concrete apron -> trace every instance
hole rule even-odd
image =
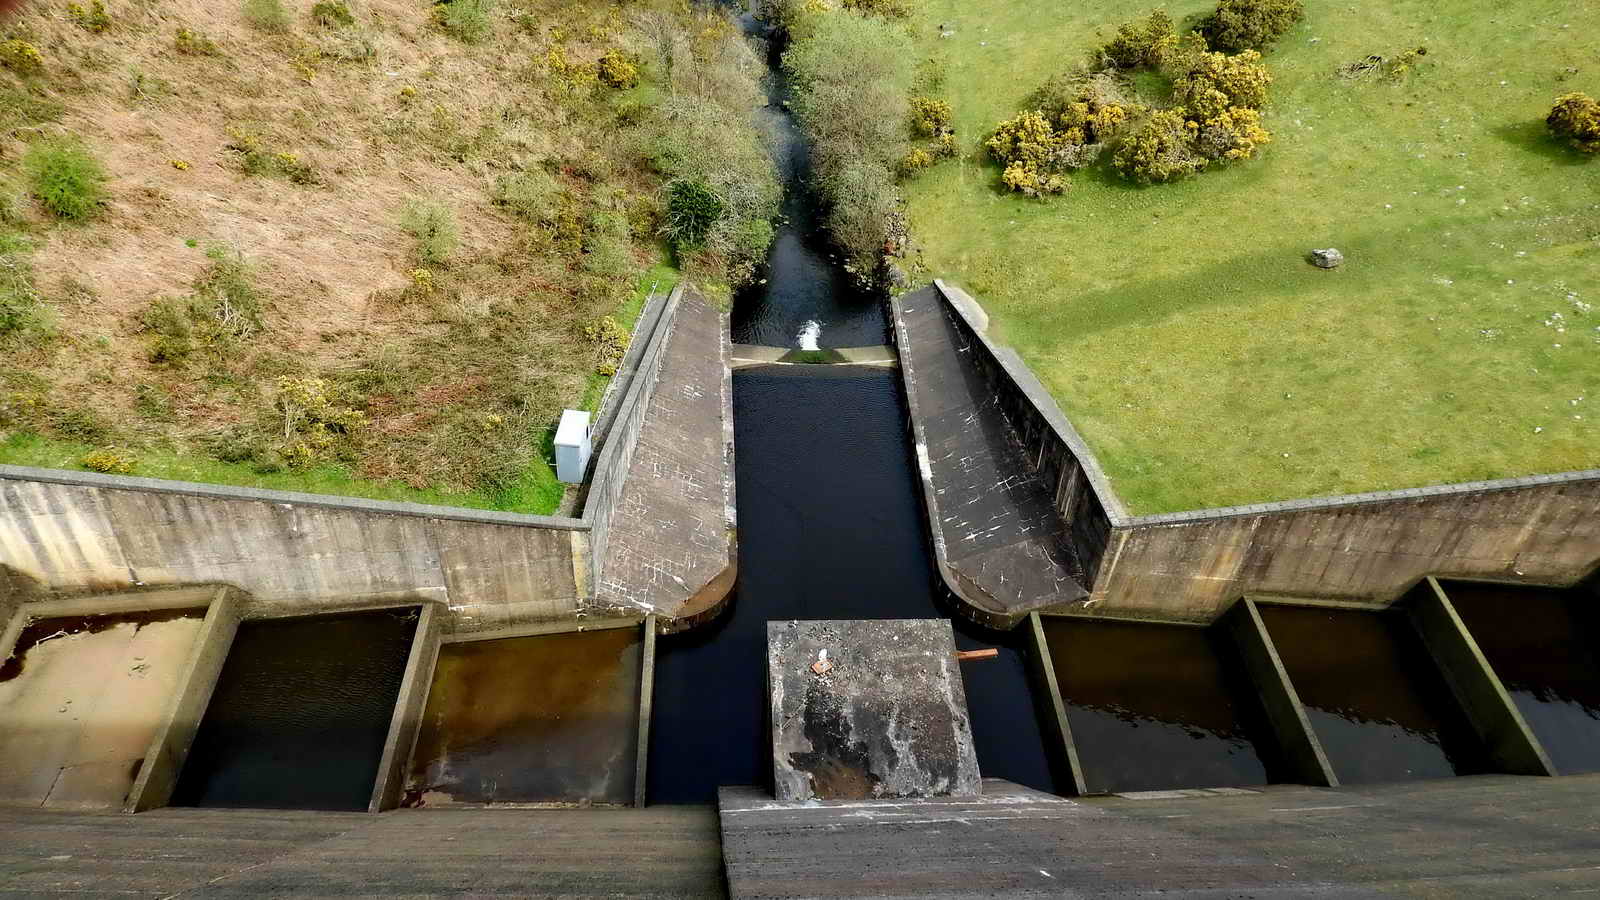
[[[182,588],[22,603],[0,637],[0,659],[9,659],[29,621],[110,616],[187,609],[205,609],[204,618],[188,629],[163,628],[171,622],[143,626],[125,641],[115,636],[123,627],[114,625],[104,640],[81,644],[82,653],[70,661],[76,671],[62,671],[54,681],[18,685],[34,696],[17,698],[19,703],[60,702],[48,691],[79,696],[82,709],[69,736],[76,747],[58,746],[55,760],[46,746],[31,747],[37,765],[66,764],[60,771],[84,782],[78,785],[53,785],[39,803],[90,808],[119,807],[129,813],[165,804],[211,693],[237,624],[241,592],[229,586],[204,585]]]

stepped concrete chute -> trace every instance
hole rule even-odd
[[[582,517],[542,516],[0,465],[0,614],[35,599],[68,593],[215,582],[235,585],[250,595],[240,611],[244,618],[414,603],[438,603],[444,634],[491,630],[521,624],[656,613],[662,630],[680,630],[715,614],[733,585],[733,466],[731,396],[725,316],[688,286],[648,302],[635,339],[596,423],[599,443]]]

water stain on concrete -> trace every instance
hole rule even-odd
[[[51,618],[32,622],[23,630],[12,657],[0,669],[0,802],[36,806],[88,809],[120,807],[126,799],[163,715],[169,705],[204,618],[204,609],[170,609],[108,616]]]
[[[490,803],[622,804],[632,802],[643,635],[637,627],[596,631],[450,643],[441,648],[407,786],[407,804]]]

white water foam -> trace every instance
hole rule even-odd
[[[800,349],[814,351],[819,349],[818,342],[821,330],[820,324],[815,320],[807,320],[797,336]]]

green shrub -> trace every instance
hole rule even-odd
[[[226,339],[246,338],[262,330],[263,302],[255,283],[254,271],[241,252],[218,244],[208,249],[206,255],[210,262],[195,283],[195,299],[200,310],[209,317],[217,334]]]
[[[63,139],[33,144],[24,155],[23,164],[33,194],[47,210],[60,219],[78,221],[90,218],[99,211],[104,201],[106,176],[100,163],[80,145]]]
[[[1217,9],[1202,22],[1199,30],[1213,47],[1232,52],[1255,49],[1266,49],[1304,18],[1305,10],[1302,0],[1221,0]]]
[[[348,5],[340,0],[318,0],[311,9],[311,17],[315,23],[325,28],[343,28],[353,26],[355,22],[355,18]]]
[[[1205,167],[1207,160],[1194,149],[1193,143],[1198,127],[1185,119],[1179,110],[1160,110],[1151,113],[1124,138],[1112,161],[1113,166],[1127,178],[1142,184],[1170,182],[1194,173]]]
[[[92,450],[80,459],[80,463],[86,468],[96,472],[111,474],[131,474],[137,466],[137,457],[129,451],[114,447]]]
[[[179,28],[175,34],[174,41],[174,47],[180,54],[195,56],[213,56],[220,55],[220,48],[215,42],[202,33],[186,28]]]
[[[288,468],[302,469],[341,456],[341,451],[349,448],[349,439],[365,425],[365,417],[336,386],[321,378],[282,376],[278,380],[272,409],[282,432],[277,453]]]
[[[1559,96],[1546,120],[1550,132],[1556,137],[1567,141],[1581,153],[1600,153],[1600,103],[1590,96],[1579,92],[1574,92]]]
[[[667,184],[666,219],[662,232],[676,245],[682,248],[698,248],[704,246],[707,237],[726,209],[724,202],[706,181],[698,179],[677,179]]]
[[[289,32],[291,24],[291,17],[281,0],[243,0],[243,15],[250,25],[264,32],[279,34]]]
[[[435,3],[434,12],[436,20],[445,31],[465,43],[477,43],[487,38],[492,30],[491,14],[494,0],[448,0]]]
[[[610,316],[605,316],[584,328],[584,338],[594,346],[596,372],[605,375],[614,375],[630,342],[630,334]]]
[[[44,67],[43,59],[37,47],[19,37],[0,42],[0,65],[22,75],[33,75],[42,72]]]
[[[23,333],[39,323],[41,314],[40,298],[35,288],[29,257],[31,246],[20,234],[0,231],[0,339]]]
[[[90,444],[107,444],[113,437],[113,430],[94,412],[85,408],[66,406],[57,406],[48,411],[48,423],[51,430],[60,437],[68,440]]]
[[[112,21],[107,11],[103,0],[93,0],[87,8],[77,2],[67,3],[67,13],[70,20],[76,25],[85,30],[95,34],[103,33],[112,26]]]
[[[794,95],[793,104],[801,124],[812,140],[816,183],[826,208],[824,223],[848,258],[847,267],[863,279],[876,277],[884,253],[900,252],[904,245],[904,220],[893,174],[907,159],[910,148],[906,124],[912,120],[910,94],[918,61],[904,27],[883,18],[845,11],[813,16],[782,58]]]
[[[615,89],[628,89],[638,84],[639,72],[637,64],[623,51],[613,48],[599,58],[597,69],[598,78],[604,84]]]
[[[457,246],[458,231],[453,214],[448,207],[432,201],[412,200],[406,206],[402,213],[400,224],[402,228],[416,239],[418,258],[426,264],[443,265]]]
[[[551,209],[559,201],[561,187],[553,177],[541,168],[535,167],[519,173],[502,176],[496,181],[492,194],[495,203],[506,208],[519,217],[532,222],[541,222],[551,219]]]
[[[1128,69],[1158,66],[1166,54],[1179,44],[1171,17],[1163,10],[1157,9],[1145,19],[1119,25],[1116,35],[1091,53],[1091,64],[1098,68],[1113,68]]]
[[[985,145],[993,158],[1003,166],[1002,183],[1012,190],[1032,196],[1060,193],[1068,189],[1068,173],[1092,165],[1131,116],[1142,110],[1125,98],[1104,75],[1085,78],[1054,79],[1034,95],[1039,107],[1000,124]]]

